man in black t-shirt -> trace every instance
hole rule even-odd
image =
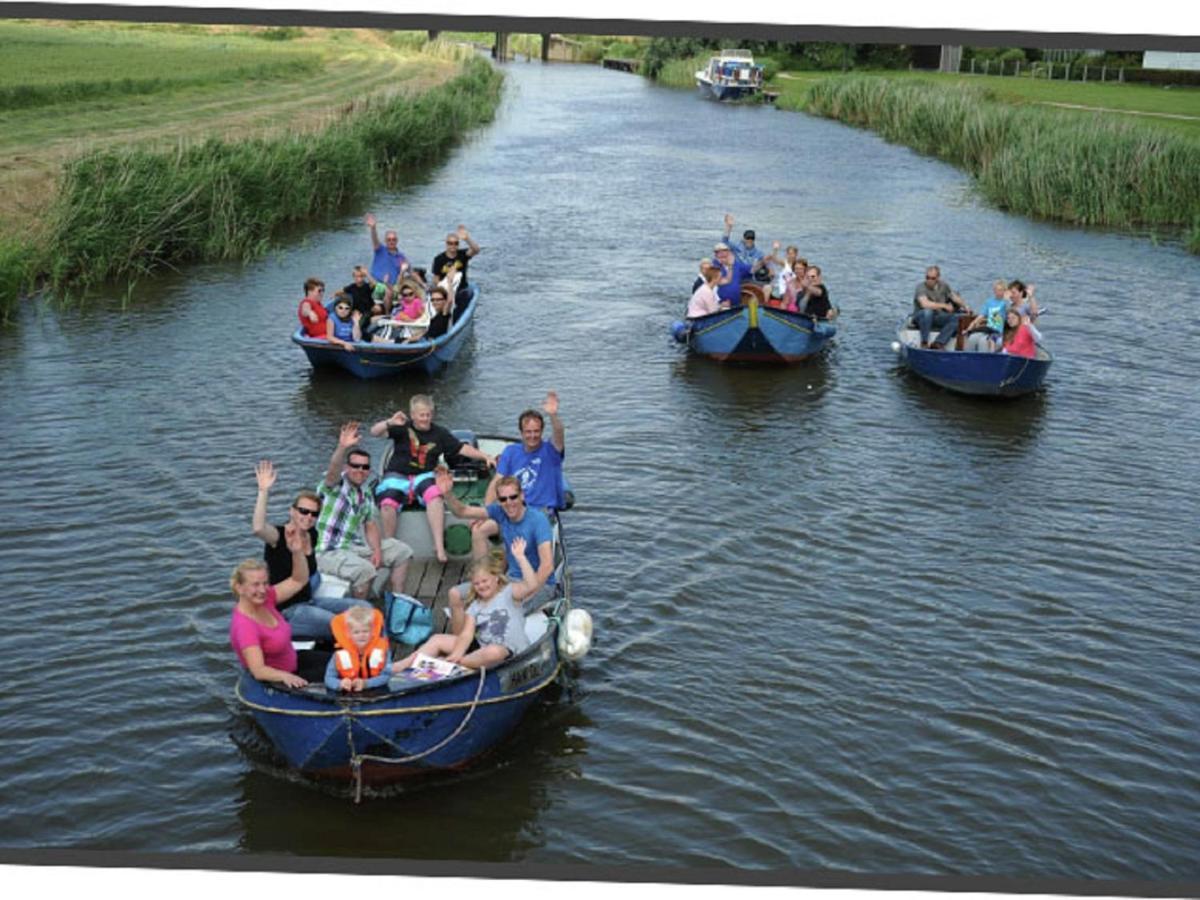
[[[393,452],[375,492],[384,537],[395,537],[399,513],[407,503],[417,504],[425,508],[437,560],[445,563],[447,556],[444,547],[444,502],[433,475],[441,457],[451,458],[460,455],[484,461],[491,469],[495,467],[495,459],[477,448],[460,440],[442,426],[433,423],[434,403],[428,395],[417,394],[410,399],[409,416],[401,410],[371,426],[370,435],[377,437],[388,436],[393,442]]]
[[[800,305],[800,311],[818,319],[832,319],[836,317],[836,310],[830,302],[828,292],[821,279],[821,269],[816,266],[811,266],[806,270],[807,280],[807,286],[805,296]]]
[[[380,315],[384,313],[382,306],[377,312],[373,312],[373,282],[364,266],[356,266],[353,271],[353,282],[342,289],[351,298],[352,310],[359,311],[362,315],[364,323],[368,322],[373,314]]]
[[[431,267],[433,284],[439,282],[456,271],[461,273],[461,279],[455,289],[455,310],[453,318],[457,321],[470,299],[470,293],[467,272],[469,263],[480,251],[479,245],[472,239],[465,226],[460,224],[457,231],[446,235],[446,249],[436,256]],[[464,242],[467,246],[464,252],[462,246]]]

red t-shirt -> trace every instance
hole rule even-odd
[[[1035,340],[1028,326],[1022,324],[1018,327],[1012,342],[1003,349],[1010,355],[1016,355],[1033,359],[1036,355],[1036,345]]]
[[[328,312],[321,302],[303,298],[298,309],[298,316],[305,332],[308,337],[322,339],[328,337],[327,326]],[[303,308],[306,301],[319,318],[315,323],[303,314]]]

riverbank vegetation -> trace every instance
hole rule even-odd
[[[468,49],[425,40],[423,33],[220,26],[29,22],[0,24],[23,34],[25,41],[78,59],[141,52],[146,82],[139,90],[101,89],[119,68],[76,66],[88,75],[61,75],[65,82],[95,79],[82,98],[65,91],[48,102],[5,111],[0,145],[0,318],[6,318],[22,292],[48,279],[59,292],[112,277],[135,276],[160,266],[205,259],[243,259],[262,251],[281,226],[335,210],[339,204],[393,182],[404,167],[434,160],[464,131],[492,117],[499,98],[500,76]],[[263,78],[230,80],[213,61],[215,53],[235,70],[267,72]],[[43,90],[54,81],[47,72],[28,84]],[[10,71],[0,87],[17,88],[21,78]]]
[[[875,130],[887,139],[956,164],[972,174],[985,198],[1000,207],[1036,217],[1092,226],[1161,229],[1184,233],[1191,251],[1200,250],[1200,140],[1125,120],[1081,116],[1043,107],[1018,106],[998,101],[985,89],[972,85],[938,85],[920,81],[858,76],[820,79],[800,91],[780,96],[779,104]]]

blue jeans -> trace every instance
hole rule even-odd
[[[354,606],[372,607],[369,602],[349,597],[338,598],[320,597],[307,602],[295,603],[279,611],[291,627],[294,640],[333,639],[329,624],[334,616]]]
[[[962,314],[956,313],[950,313],[940,310],[922,309],[913,313],[912,318],[920,332],[920,338],[923,345],[928,343],[933,326],[940,328],[935,344],[944,345],[957,334],[958,322]]]

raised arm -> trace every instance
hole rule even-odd
[[[472,238],[464,225],[460,224],[457,231],[459,237],[461,241],[465,241],[467,245],[470,257],[472,258],[480,253],[481,248]]]
[[[345,461],[345,457],[348,450],[359,442],[360,434],[359,422],[355,421],[350,421],[342,425],[339,435],[338,444],[331,457],[324,479],[324,484],[332,489],[340,480]]]
[[[727,244],[730,237],[735,220],[732,214],[727,213],[724,217],[724,224],[723,239]]]
[[[454,515],[462,519],[490,519],[486,508],[481,506],[467,506],[455,495],[453,479],[449,472],[443,469],[436,472],[435,477],[435,482],[446,504],[450,508]]]
[[[383,437],[387,435],[389,425],[394,425],[398,427],[403,427],[407,422],[407,415],[402,411],[397,411],[389,418],[378,421],[371,426],[369,433],[375,437]]]
[[[515,602],[519,603],[536,593],[545,582],[545,578],[540,577],[541,564],[536,572],[529,562],[525,554],[527,543],[523,537],[515,537],[511,543],[510,548],[521,570],[522,580],[518,583],[512,584],[512,595]],[[543,546],[539,544],[539,556]],[[548,549],[549,545],[547,542],[544,546]]]
[[[377,232],[377,219],[373,213],[368,213],[365,217],[365,222],[369,229],[373,250],[377,250],[381,245]]]
[[[284,529],[284,537],[287,547],[292,555],[292,572],[288,578],[274,585],[278,603],[285,603],[308,585],[310,575],[307,554],[311,549],[309,535],[289,522]]]
[[[255,535],[272,547],[276,546],[280,538],[278,529],[267,522],[267,509],[270,490],[276,479],[276,473],[272,462],[268,459],[262,459],[257,464],[255,470],[258,487],[257,496],[252,518],[252,530]]]
[[[559,402],[557,393],[553,390],[549,390],[542,407],[550,421],[552,429],[551,441],[560,454],[565,451],[565,430],[562,422],[558,414]]]

